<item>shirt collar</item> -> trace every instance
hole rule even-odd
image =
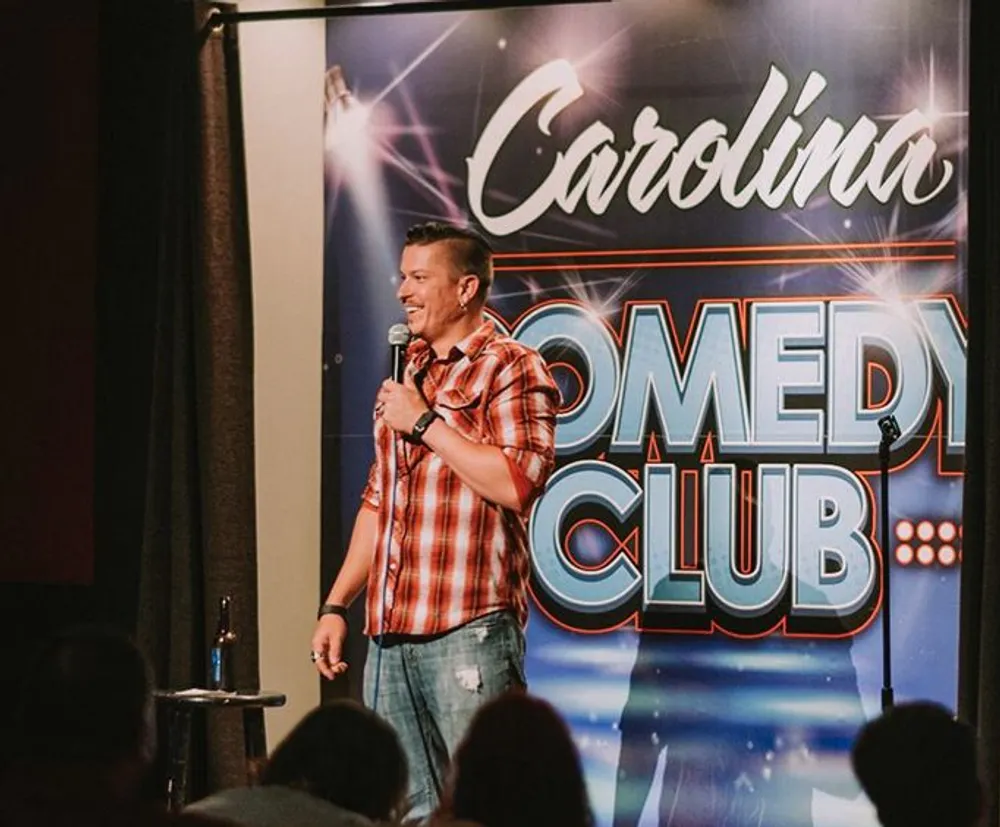
[[[496,329],[492,320],[486,318],[481,325],[466,337],[453,346],[449,359],[456,360],[464,356],[471,360],[475,359],[496,334]],[[426,340],[417,338],[409,345],[407,357],[418,371],[434,358],[434,352]]]

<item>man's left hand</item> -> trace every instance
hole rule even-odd
[[[388,379],[383,382],[378,392],[376,402],[376,414],[381,417],[390,428],[404,434],[411,434],[419,417],[429,409],[417,389],[408,383],[404,385]]]

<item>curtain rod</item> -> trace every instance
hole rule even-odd
[[[221,11],[217,9],[211,14],[207,22],[210,27],[215,28],[234,23],[259,22],[274,20],[335,18],[340,17],[366,17],[405,13],[454,12],[538,6],[568,5],[586,3],[606,3],[614,0],[538,0],[531,2],[512,0],[421,0],[417,2],[399,2],[395,0],[376,0],[356,5],[348,5],[242,12]]]

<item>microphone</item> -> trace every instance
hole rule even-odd
[[[388,332],[388,342],[391,353],[391,378],[398,383],[402,383],[405,369],[405,351],[410,338],[410,334],[407,324],[399,323],[391,326]]]

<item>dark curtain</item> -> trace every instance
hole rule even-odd
[[[205,687],[209,639],[214,629],[220,596],[231,595],[236,634],[236,679],[239,690],[259,689],[253,417],[253,358],[251,284],[236,28],[212,31],[205,25],[212,7],[198,1],[171,8],[173,32],[169,79],[162,99],[142,103],[164,108],[162,184],[150,432],[137,637],[151,657],[162,688]],[[196,721],[192,739],[190,798],[221,787],[245,783],[242,723],[236,711],[214,709]]]
[[[1000,819],[998,792],[1000,777],[1000,280],[1000,146],[993,135],[1000,118],[1000,55],[996,47],[1000,26],[986,3],[973,5],[971,24],[968,283],[969,289],[968,394],[966,468],[963,522],[959,714],[979,728],[983,774],[986,785],[986,825],[996,825]]]

